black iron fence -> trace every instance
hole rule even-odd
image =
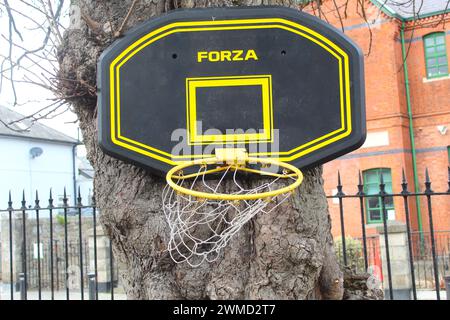
[[[339,172],[337,179],[337,193],[326,197],[338,203],[338,212],[340,232],[340,239],[335,240],[337,253],[343,265],[352,267],[360,271],[374,272],[369,267],[378,266],[380,270],[379,276],[388,299],[395,299],[398,291],[395,285],[395,269],[402,268],[403,273],[399,282],[402,289],[410,289],[412,299],[418,300],[418,289],[433,289],[436,299],[441,300],[441,291],[446,290],[447,299],[450,299],[450,230],[436,230],[434,222],[433,201],[438,197],[446,197],[444,212],[438,212],[448,221],[450,217],[450,166],[448,172],[448,190],[441,192],[432,191],[432,184],[427,169],[425,175],[424,192],[412,192],[408,190],[408,184],[404,172],[402,174],[401,193],[386,193],[386,184],[380,174],[379,192],[374,194],[365,194],[364,185],[360,174],[356,193],[352,195],[344,192]],[[399,244],[391,245],[390,241],[393,236],[388,228],[391,223],[388,219],[387,202],[392,203],[393,198],[400,198],[404,215],[406,264],[398,264],[398,256],[402,251],[394,251]],[[366,199],[377,198],[381,200],[381,231],[379,235],[367,235],[367,208]],[[413,229],[411,221],[412,211],[409,200],[418,197],[424,205],[426,215],[424,215],[428,220],[428,230],[417,231]],[[354,199],[352,203],[352,212],[358,211],[361,237],[346,237],[346,219],[350,218],[346,212],[345,200]],[[355,198],[359,206],[355,207]],[[404,274],[404,270],[408,270],[407,275]],[[405,297],[403,291],[401,298]],[[405,275],[410,284],[405,279]]]
[[[6,210],[0,210],[2,217],[2,242],[0,248],[2,264],[2,282],[6,283],[7,293],[3,292],[2,299],[98,299],[100,293],[104,299],[115,299],[115,288],[118,282],[118,269],[113,257],[111,243],[107,235],[98,235],[97,220],[100,213],[93,202],[89,205],[83,205],[81,197],[77,197],[75,205],[70,206],[65,190],[61,204],[56,205],[50,190],[50,195],[44,206],[37,194],[31,205],[27,203],[24,194],[19,208],[14,208],[10,195]],[[436,197],[448,197],[450,193],[450,168],[449,171],[448,191],[436,192],[432,190],[428,172],[426,173],[425,190],[421,192],[410,192],[404,173],[400,193],[387,193],[385,184],[381,175],[378,194],[365,194],[362,180],[360,175],[356,193],[352,195],[345,193],[338,173],[337,193],[327,197],[338,202],[338,221],[333,221],[333,225],[341,230],[335,242],[337,253],[343,265],[352,267],[361,272],[369,272],[378,277],[387,297],[391,299],[400,298],[397,283],[410,291],[412,299],[419,299],[418,292],[424,289],[433,289],[436,299],[441,299],[441,290],[445,290],[445,275],[449,276],[450,254],[450,231],[435,229],[433,221],[433,202]],[[386,199],[400,198],[404,215],[404,252],[398,241],[388,228],[390,224],[386,208]],[[374,197],[381,199],[382,221],[379,227],[383,230],[378,234],[367,234],[366,200]],[[425,205],[428,222],[428,230],[418,231],[413,229],[411,218],[413,211],[409,202],[416,197],[420,197]],[[360,226],[360,236],[348,237],[345,231],[346,221],[350,218],[358,218]],[[409,271],[401,277],[395,273],[399,269]],[[406,253],[403,263],[399,265],[399,257]],[[439,212],[445,215],[446,219],[450,218],[450,212]],[[351,206],[346,205],[346,201],[353,201]]]
[[[56,205],[50,189],[49,198],[44,207],[37,193],[35,199],[30,206],[23,195],[20,208],[14,208],[10,192],[7,210],[0,210],[2,217],[2,239],[0,248],[2,260],[1,277],[1,282],[8,285],[1,285],[0,299],[53,299],[88,299],[99,299],[100,292],[103,299],[115,299],[115,288],[118,282],[118,268],[115,263],[110,240],[104,235],[101,240],[98,234],[97,221],[99,213],[94,202],[89,205],[83,205],[81,196],[76,197],[76,204],[71,206],[65,190],[61,205]],[[98,261],[102,263],[101,268]],[[9,291],[6,295],[5,290]]]

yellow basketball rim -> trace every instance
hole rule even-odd
[[[229,162],[225,160],[225,164],[214,169],[206,170],[201,172],[185,175],[182,173],[184,169],[197,165],[204,166],[223,163],[224,159],[216,156],[210,158],[200,159],[184,162],[172,168],[166,175],[166,180],[169,186],[177,192],[183,194],[199,198],[211,200],[217,200],[238,201],[264,199],[271,198],[294,191],[303,182],[303,174],[299,169],[287,163],[282,162],[276,159],[248,157],[246,156],[238,161]],[[177,184],[174,180],[182,180],[189,179],[204,175],[227,171],[225,170],[243,171],[266,176],[285,179],[292,178],[294,182],[285,187],[275,190],[260,193],[246,194],[235,194],[213,193],[203,192],[185,188]],[[259,163],[263,165],[277,165],[284,169],[282,174],[259,170],[246,167],[246,163]]]

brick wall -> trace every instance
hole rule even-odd
[[[373,144],[324,165],[325,192],[329,195],[335,193],[337,181],[337,171],[340,171],[345,194],[353,194],[357,193],[358,172],[373,168],[388,168],[392,169],[393,192],[401,191],[401,172],[404,167],[409,184],[410,190],[414,190],[409,124],[404,83],[403,63],[400,36],[401,23],[397,20],[389,17],[372,6],[369,1],[364,1],[365,10],[369,17],[377,21],[369,28],[361,16],[361,10],[356,1],[347,2],[338,0],[336,3],[340,10],[345,33],[361,47],[365,54],[365,78],[368,138]],[[406,23],[405,39],[407,39],[409,76],[418,172],[421,190],[424,190],[425,168],[429,169],[434,191],[446,191],[448,158],[447,149],[450,143],[450,77],[430,81],[426,79],[423,36],[432,32],[441,31],[447,32],[447,50],[450,57],[450,15],[421,19],[419,23]],[[344,203],[345,208],[345,232],[357,238],[361,234],[361,217],[359,201],[346,199]],[[433,197],[433,212],[435,230],[450,230],[450,204],[447,197]],[[333,1],[324,1],[322,18],[338,28],[343,28]],[[333,222],[333,235],[340,235],[339,205],[330,200],[330,211]],[[395,199],[395,220],[404,220],[403,199]],[[428,231],[428,217],[425,199],[421,200],[421,208],[424,230]],[[414,198],[410,202],[413,229],[417,229],[417,215]],[[388,143],[384,142],[377,145],[377,135],[388,136]],[[449,130],[445,135],[438,132],[437,125],[447,126]],[[368,234],[374,231],[375,226],[367,225]],[[348,2],[345,19],[342,7]],[[311,12],[311,7],[304,10]]]

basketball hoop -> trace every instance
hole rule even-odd
[[[300,170],[293,166],[273,159],[264,159],[247,157],[245,149],[223,149],[216,151],[216,156],[182,163],[169,171],[166,178],[168,184],[163,193],[163,208],[170,230],[170,234],[167,249],[175,263],[186,262],[193,267],[199,266],[203,261],[213,262],[219,257],[221,251],[241,228],[246,223],[258,213],[269,213],[286,201],[294,190],[301,184],[303,176]],[[254,175],[272,179],[269,183],[266,179],[253,181],[257,186],[244,187],[237,179],[242,176]],[[282,173],[276,173],[266,170],[271,164],[283,168]],[[187,169],[197,168],[196,172],[188,174],[182,173]],[[224,186],[228,193],[222,193],[218,192],[220,186]],[[284,180],[290,183],[281,187],[280,183]],[[213,174],[216,179],[206,179]]]
[[[214,8],[173,11],[145,22],[116,41],[101,54],[98,67],[98,130],[100,147],[109,155],[143,167],[168,180],[163,193],[163,208],[170,228],[168,251],[176,262],[186,262],[193,266],[217,259],[221,251],[242,226],[256,215],[270,212],[284,203],[304,179],[298,168],[312,167],[337,158],[359,148],[365,142],[366,130],[364,79],[364,57],[360,48],[341,32],[298,10],[279,7],[254,7],[250,8]],[[210,149],[229,145],[229,149],[215,149],[215,155],[210,156]],[[261,179],[249,179],[254,175]]]

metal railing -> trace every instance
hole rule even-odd
[[[91,205],[83,205],[79,190],[75,205],[71,206],[65,190],[61,205],[54,205],[54,200],[51,189],[48,202],[45,206],[42,205],[37,192],[33,205],[27,206],[24,191],[20,208],[13,208],[13,203],[9,194],[8,207],[4,210],[0,210],[0,214],[7,217],[3,219],[9,231],[7,238],[7,249],[2,254],[2,259],[9,259],[8,280],[4,277],[6,270],[2,271],[3,277],[2,282],[9,282],[9,293],[8,298],[12,300],[17,299],[17,295],[22,299],[27,300],[29,292],[37,293],[37,299],[41,300],[45,291],[49,299],[54,300],[57,292],[61,296],[60,288],[64,292],[63,297],[69,301],[75,292],[79,298],[84,301],[86,292],[90,292],[90,298],[99,299],[97,219],[99,214],[93,199]],[[115,264],[110,240],[108,238],[105,250],[108,256],[109,282],[108,288],[109,294],[106,298],[114,300],[115,296],[114,287],[117,283],[118,268]],[[83,233],[88,225],[92,231],[92,246],[88,245],[89,237]],[[49,234],[41,234],[45,223],[42,218],[44,211],[46,216],[45,222]],[[58,235],[54,233],[57,229],[61,231]]]
[[[438,197],[450,197],[450,166],[448,172],[448,190],[443,192],[436,192],[432,190],[428,169],[425,174],[424,191],[417,193],[408,191],[408,185],[404,171],[402,172],[401,193],[387,193],[385,183],[381,174],[379,184],[379,192],[375,194],[365,194],[364,186],[360,172],[357,194],[352,195],[344,193],[339,172],[337,179],[337,193],[326,198],[337,200],[340,229],[339,245],[335,247],[342,264],[346,266],[352,266],[360,271],[368,270],[372,263],[373,259],[381,259],[380,255],[385,254],[385,267],[387,275],[387,291],[389,299],[394,299],[392,275],[390,240],[388,229],[388,216],[386,208],[386,199],[390,197],[403,199],[402,203],[405,216],[408,258],[410,271],[412,296],[414,300],[418,299],[417,292],[419,288],[426,288],[428,282],[432,284],[437,299],[441,300],[441,285],[445,282],[444,273],[448,271],[450,260],[449,250],[450,244],[450,231],[436,230],[434,225],[432,199]],[[361,242],[361,249],[355,254],[355,248],[348,248],[349,241],[345,231],[345,222],[349,217],[345,215],[344,204],[346,199],[357,199],[359,203],[359,217],[362,236],[357,240]],[[381,199],[382,224],[384,232],[383,238],[385,253],[380,251],[380,237],[366,236],[366,230],[367,222],[365,200],[374,197]],[[420,232],[411,230],[411,209],[408,200],[413,197],[419,197],[425,200],[429,230]],[[450,211],[445,213],[450,219]]]
[[[28,294],[31,290],[37,299],[55,299],[58,292],[58,298],[99,299],[99,292],[103,293],[103,298],[115,299],[115,287],[118,281],[118,269],[114,261],[110,239],[106,237],[102,243],[107,243],[102,248],[102,269],[109,278],[107,288],[99,289],[99,267],[97,221],[99,213],[93,201],[90,205],[83,205],[79,189],[75,204],[71,207],[65,189],[61,205],[55,205],[51,190],[48,201],[44,206],[37,195],[31,206],[27,204],[24,192],[20,208],[14,208],[10,192],[7,208],[0,211],[5,225],[3,229],[3,245],[2,260],[9,259],[9,263],[3,263],[3,275],[9,273],[9,279],[2,280],[9,283],[9,294],[3,298],[16,299],[29,299]],[[366,213],[365,200],[372,197],[380,197],[382,206],[382,228],[387,231],[388,223],[385,200],[389,197],[400,198],[404,209],[407,240],[408,261],[412,286],[412,298],[417,299],[417,289],[433,287],[439,300],[443,276],[449,270],[450,260],[450,231],[434,229],[432,199],[436,197],[448,197],[450,193],[450,168],[449,170],[448,190],[444,192],[434,192],[431,188],[431,182],[427,171],[424,191],[420,193],[409,192],[405,174],[401,183],[401,192],[390,194],[386,192],[386,186],[381,175],[378,194],[366,194],[360,173],[357,193],[353,195],[345,194],[339,173],[338,178],[337,193],[326,198],[337,200],[339,221],[340,235],[336,248],[341,263],[346,266],[352,266],[361,272],[370,271],[369,266],[378,265],[385,266],[381,272],[382,280],[387,284],[384,288],[390,299],[394,299],[390,251],[390,232],[385,232],[383,237],[366,233]],[[429,230],[421,232],[412,230],[411,223],[409,199],[417,196],[424,198],[428,214]],[[351,217],[344,211],[346,199],[353,199],[359,203],[359,207],[352,206],[358,213],[355,218],[360,220],[361,236],[351,240],[345,234],[345,221]],[[87,229],[92,230],[91,234],[87,235]],[[46,291],[46,298],[41,292]],[[45,220],[42,212],[46,213]]]

